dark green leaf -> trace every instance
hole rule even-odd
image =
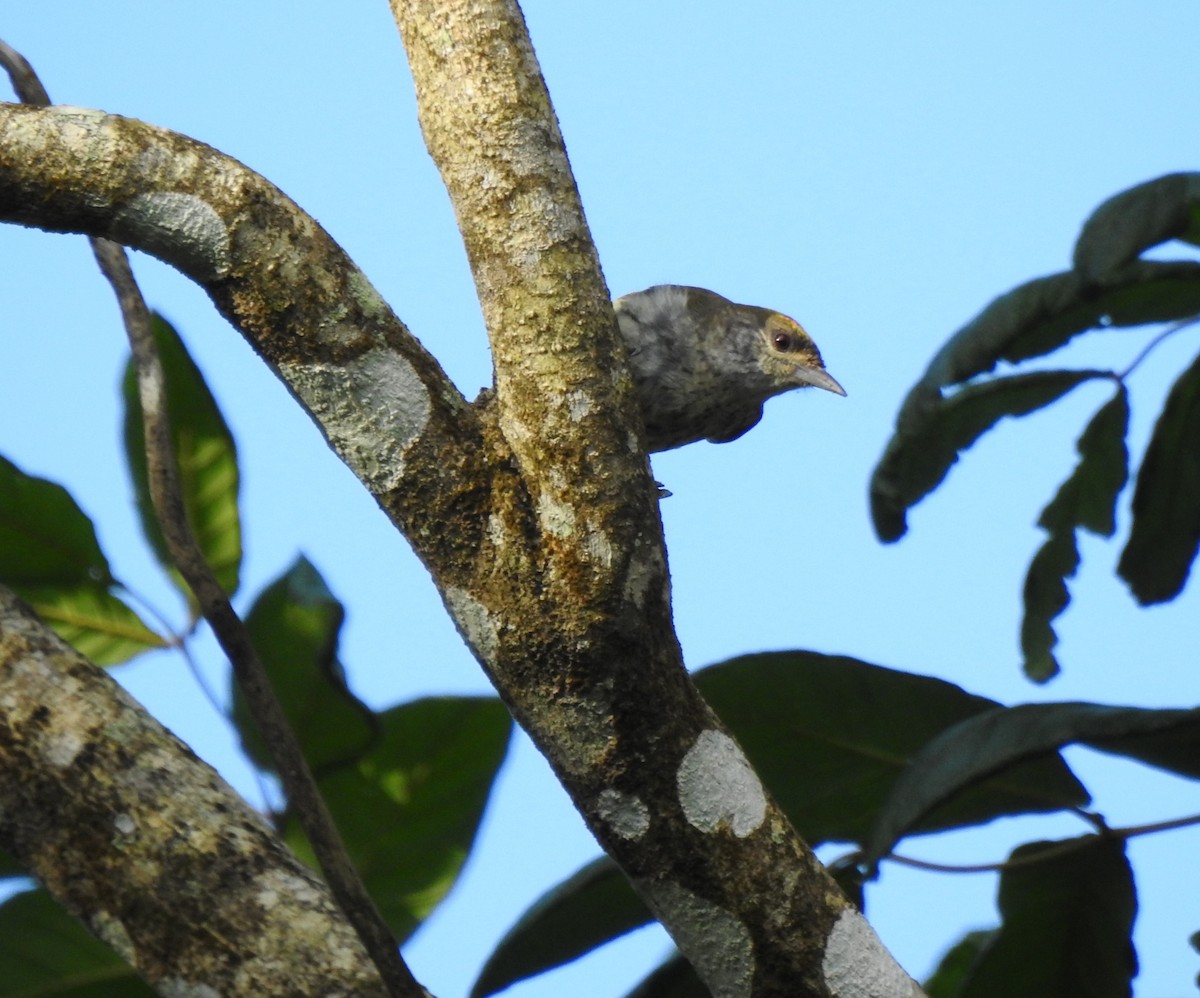
[[[813,846],[828,841],[864,841],[872,820],[908,761],[929,740],[960,721],[998,708],[997,702],[968,694],[951,683],[878,667],[852,658],[801,652],[749,655],[698,671],[694,677],[704,697],[735,734],[754,767],[802,836]],[[489,962],[473,994],[484,995],[576,958],[652,918],[611,861],[599,859],[541,897],[508,933]],[[1056,756],[1022,764],[988,780],[923,817],[920,830],[933,831],[980,823],[1002,815],[1050,811],[1086,803],[1088,795]]]
[[[1061,670],[1053,651],[1058,639],[1051,622],[1065,610],[1071,598],[1065,580],[1074,576],[1080,562],[1074,530],[1052,533],[1033,558],[1028,570],[1023,590],[1025,612],[1021,623],[1020,640],[1024,660],[1023,669],[1026,675],[1035,682],[1046,682]]]
[[[376,746],[353,765],[334,770],[320,780],[320,787],[365,884],[398,939],[405,940],[451,888],[471,848],[492,785],[505,754],[512,726],[507,711],[496,698],[427,698],[379,713],[381,736]],[[311,863],[311,853],[294,820],[287,820],[285,834],[288,844]]]
[[[646,979],[629,993],[625,998],[711,998],[711,992],[701,981],[689,962],[680,955],[676,954],[651,973]]]
[[[872,865],[889,852],[898,838],[925,825],[923,817],[933,808],[1016,762],[1052,752],[1066,744],[1104,739],[1110,740],[1165,731],[1173,728],[1196,729],[1200,712],[1117,707],[1086,703],[1051,703],[998,707],[957,724],[930,741],[913,759],[893,787],[871,830],[864,852],[864,861]]]
[[[1116,269],[1133,260],[1148,248],[1173,239],[1180,239],[1200,245],[1200,173],[1176,173],[1154,179],[1117,194],[1098,207],[1084,225],[1074,250],[1074,268],[1088,280],[1102,279]]]
[[[1094,749],[1134,759],[1178,775],[1200,780],[1200,711],[1190,710],[1183,713],[1178,723],[1157,730],[1135,731],[1112,737],[1093,737],[1086,739],[1085,744]]]
[[[1188,261],[1168,262],[1133,260],[1105,277],[1102,283],[1091,282],[1073,270],[1034,279],[995,299],[982,312],[953,335],[931,361],[902,410],[897,422],[902,428],[911,408],[919,410],[928,396],[936,396],[941,389],[963,383],[994,370],[1000,361],[1015,362],[1047,354],[1065,345],[1073,337],[1090,329],[1143,325],[1186,318],[1200,311],[1200,265]]]
[[[923,986],[928,998],[958,998],[980,955],[992,942],[998,934],[998,929],[970,931],[944,955],[933,975]]]
[[[1124,442],[1129,418],[1128,398],[1124,386],[1120,386],[1115,396],[1098,411],[1076,444],[1080,459],[1075,469],[1043,512],[1038,524],[1049,532],[1049,537],[1035,556],[1028,571],[1024,589],[1025,612],[1021,629],[1021,641],[1026,675],[1038,682],[1047,680],[1060,671],[1052,650],[1058,640],[1051,623],[1066,607],[1070,597],[1064,580],[1073,576],[1079,563],[1075,532],[1080,527],[1106,537],[1115,531],[1115,503],[1127,480],[1128,453]]]
[[[349,690],[342,665],[337,658],[338,639],[345,612],[313,565],[302,557],[260,595],[245,619],[248,631],[308,761],[318,775],[333,766],[354,761],[368,751],[378,737],[378,721],[374,713]],[[252,721],[242,693],[235,683],[233,692],[234,718],[247,753],[263,768],[274,769],[273,763]]]
[[[7,460],[0,458],[0,580],[14,589],[24,586],[42,586],[110,585],[113,580],[106,558],[100,548],[92,522],[63,487],[46,480],[27,475]]]
[[[828,841],[863,842],[898,776],[929,740],[960,722],[998,708],[997,703],[940,680],[887,669],[847,657],[800,652],[748,655],[699,671],[694,677],[706,700],[733,731],[756,770],[802,836],[813,846]],[[1053,757],[1004,773],[923,818],[920,831],[933,831],[981,823],[1002,815],[1050,811],[1086,802],[1088,796],[1060,760]]]
[[[234,440],[201,374],[175,330],[160,316],[153,316],[153,330],[164,369],[167,403],[186,516],[206,560],[227,594],[237,592],[241,556],[241,539],[237,497],[240,482]],[[124,440],[143,530],[157,556],[192,605],[191,595],[174,568],[154,512],[148,486],[143,419],[132,361],[126,367],[123,388],[126,407]]]
[[[602,856],[544,894],[523,914],[496,946],[471,990],[471,998],[480,998],[497,992],[518,981],[572,961],[595,948],[651,921],[652,916],[614,862]]]
[[[1100,536],[1110,537],[1115,531],[1115,510],[1117,497],[1128,479],[1128,453],[1125,443],[1129,417],[1128,394],[1122,384],[1112,399],[1097,411],[1076,444],[1080,459],[1075,470],[1043,512],[1038,525],[1052,532],[1082,528]]]
[[[150,648],[161,647],[167,642],[146,626],[134,611],[109,591],[115,582],[95,534],[94,526],[67,491],[53,482],[27,475],[0,457],[0,582],[12,588],[64,639],[101,666],[121,663]]]
[[[1129,539],[1118,564],[1118,571],[1142,605],[1170,601],[1183,590],[1200,542],[1200,355],[1172,386],[1163,410],[1158,419],[1138,475],[1132,506],[1133,518]]]
[[[1128,998],[1138,966],[1131,935],[1137,905],[1132,871],[1125,856],[1122,841],[1114,837],[1088,836],[1064,842],[1039,842],[1022,845],[1009,856],[1010,866],[1001,874],[998,901],[1003,923],[994,941],[982,951],[959,994],[960,998],[1012,998],[1017,995],[1062,998]]]
[[[937,391],[926,395],[921,402],[914,401],[917,391],[912,392],[898,419],[897,428],[873,474],[870,491],[872,515],[877,533],[883,541],[895,541],[906,531],[906,510],[939,485],[960,454],[1003,417],[1024,415],[1044,407],[1085,381],[1112,376],[1104,371],[1051,371],[1006,377],[966,387],[945,399]]]
[[[3,994],[13,996],[53,996],[57,998],[152,998],[155,994],[111,948],[93,937],[43,890],[35,890],[16,895],[0,906],[0,978]]]

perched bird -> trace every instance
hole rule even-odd
[[[766,308],[736,304],[708,290],[664,284],[621,297],[614,304],[620,331],[626,343],[641,405],[649,451],[666,451],[704,438],[717,444],[737,439],[759,422],[766,399],[792,389],[814,386],[845,396],[845,391],[825,370],[819,350],[802,327],[795,320]]]

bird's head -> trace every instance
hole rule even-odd
[[[826,371],[818,348],[800,324],[784,314],[764,309],[743,306],[749,313],[754,314],[758,328],[758,363],[764,373],[783,390],[812,385],[845,397],[846,392],[834,378]]]

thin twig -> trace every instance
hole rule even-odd
[[[1171,324],[1164,330],[1154,337],[1125,369],[1117,375],[1117,379],[1123,382],[1149,355],[1162,341],[1177,332],[1200,321],[1200,316],[1192,316],[1178,321]]]
[[[892,853],[883,858],[902,865],[934,872],[959,873],[999,872],[1034,864],[1080,847],[1081,840],[1076,839],[1050,844],[1044,849],[1018,858],[995,862],[974,864],[950,864],[924,860]],[[1125,840],[1146,835],[1200,825],[1200,814],[1162,821],[1115,828],[1100,826],[1094,835]]]
[[[234,670],[253,717],[269,749],[290,804],[294,808],[336,902],[357,933],[390,994],[396,998],[427,995],[401,957],[394,936],[369,895],[351,861],[251,639],[205,559],[187,521],[167,413],[164,375],[147,307],[134,278],[123,247],[106,239],[91,237],[90,241],[102,272],[116,293],[134,358],[143,416],[150,490],[157,517],[174,564],[187,583]],[[48,94],[27,60],[0,40],[0,62],[8,72],[16,92],[25,104],[50,105]]]

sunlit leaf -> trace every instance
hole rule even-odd
[[[444,697],[424,699],[379,713],[380,739],[355,765],[338,767],[319,780],[320,788],[365,885],[397,938],[403,942],[452,887],[472,846],[491,787],[504,758],[512,725],[505,707],[495,698]],[[288,819],[285,835],[290,845],[311,863],[311,853],[295,821]]]
[[[241,556],[241,536],[237,497],[240,482],[234,440],[201,374],[175,330],[160,316],[153,316],[153,330],[164,369],[168,410],[186,517],[207,562],[227,594],[237,592]],[[125,408],[124,442],[144,532],[157,556],[191,604],[191,595],[174,569],[155,514],[148,483],[143,419],[132,360],[126,367],[123,385]]]
[[[101,666],[121,663],[151,648],[162,647],[166,642],[145,624],[133,610],[110,591],[115,583],[91,521],[62,486],[27,474],[0,457],[0,580],[30,605],[66,641]]]
[[[131,608],[103,586],[95,585],[71,586],[16,586],[12,587],[58,635],[97,665],[109,666],[123,663],[148,650],[167,647],[168,641],[149,628]]]
[[[1139,472],[1132,505],[1133,519],[1128,541],[1120,559],[1117,572],[1126,580],[1138,601],[1144,605],[1171,600],[1183,590],[1200,542],[1200,355],[1174,384],[1156,424]]]
[[[44,585],[57,586],[111,584],[113,580],[108,563],[99,545],[92,522],[63,487],[44,479],[28,475],[0,456],[0,580],[12,587]]]

